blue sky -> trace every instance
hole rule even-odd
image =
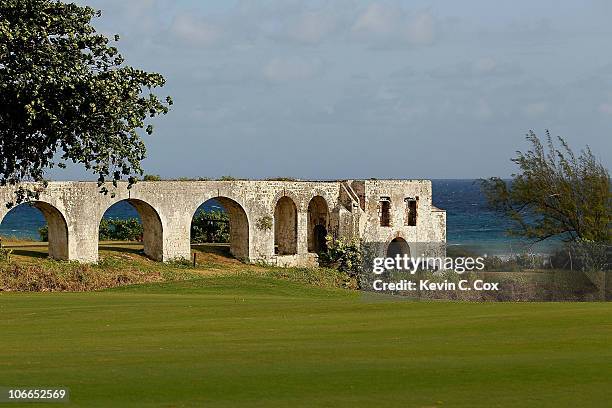
[[[285,176],[319,179],[338,178],[467,178],[510,175],[514,168],[509,160],[517,149],[525,149],[524,135],[530,128],[543,135],[545,128],[566,138],[577,151],[588,144],[608,168],[612,168],[612,54],[609,47],[612,36],[612,3],[605,0],[581,1],[368,1],[364,0],[302,1],[285,0],[245,1],[80,0],[104,12],[94,23],[100,32],[121,34],[120,49],[129,64],[163,73],[168,81],[161,95],[171,94],[176,104],[168,115],[154,121],[155,135],[145,137],[148,148],[145,171],[167,177],[228,175],[258,178]],[[85,178],[83,171],[72,167],[68,172],[53,174],[57,178]]]

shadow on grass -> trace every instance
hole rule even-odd
[[[217,255],[233,259],[233,257],[230,252],[230,248],[229,244],[219,244],[206,243],[202,244],[192,244],[191,247],[194,250],[204,253]]]
[[[141,244],[136,244],[136,243],[132,246],[121,246],[109,244],[103,244],[99,245],[99,250],[117,252],[135,254],[139,255],[143,255],[143,248]]]
[[[34,241],[26,241],[22,242],[8,243],[4,242],[2,246],[3,248],[12,250],[12,255],[19,256],[38,258],[48,258],[48,245],[46,242]]]
[[[48,258],[48,244],[43,242],[31,243],[28,242],[17,245],[5,244],[3,248],[12,249],[12,255],[37,258]],[[100,242],[98,247],[99,251],[138,255],[145,256],[143,252],[143,244],[140,242],[113,242]],[[224,258],[228,260],[237,260],[230,252],[230,245],[222,243],[204,243],[202,244],[192,244],[191,249],[205,255],[212,255],[215,257]]]
[[[18,256],[22,256],[38,258],[47,258],[48,256],[46,249],[46,246],[42,245],[40,247],[45,249],[44,251],[39,251],[21,248],[13,249],[12,254]]]

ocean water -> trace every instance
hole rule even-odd
[[[525,241],[515,237],[509,237],[506,232],[512,225],[511,221],[488,207],[486,198],[482,192],[478,180],[446,180],[432,180],[433,198],[434,205],[447,211],[447,242],[449,246],[461,246],[479,253],[494,254],[507,254],[520,253],[527,251],[544,253],[552,251],[558,242],[540,243],[530,247]]]
[[[486,204],[486,200],[480,189],[478,182],[473,180],[433,180],[433,199],[434,205],[447,211],[447,240],[449,245],[456,246],[462,246],[481,253],[498,254],[505,254],[523,251],[525,245],[519,240],[508,237],[505,232],[510,225],[508,220],[489,209]],[[46,223],[40,211],[24,203],[11,210],[5,217],[0,225],[0,236],[26,238],[39,240],[38,229]],[[139,217],[136,211],[128,202],[119,202],[105,213],[104,218],[122,219],[134,217]],[[222,209],[218,202],[211,200],[203,204],[200,208],[208,210],[213,209]],[[543,245],[531,249],[536,252],[547,252],[548,247]]]

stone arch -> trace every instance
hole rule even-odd
[[[300,212],[304,210],[305,203],[301,196],[291,190],[283,188],[277,191],[272,201],[272,205],[276,205],[281,198],[286,197],[293,201],[294,205],[295,205],[298,212]]]
[[[223,196],[218,196],[206,200],[203,204],[211,200],[215,200],[221,204],[229,216],[230,252],[234,257],[240,260],[247,261],[250,259],[249,246],[250,242],[249,223],[248,217],[246,212],[242,205],[233,199]],[[193,212],[192,219],[193,219],[200,207]]]
[[[402,255],[400,256],[406,255],[409,257],[411,256],[410,247],[406,240],[403,238],[398,236],[389,242],[387,246],[386,253],[386,257],[396,257],[396,255]]]
[[[293,199],[287,196],[283,196],[277,200],[274,212],[274,239],[275,253],[279,255],[290,255],[297,254],[297,207]]]
[[[317,195],[311,199],[308,205],[307,215],[308,233],[307,239],[308,247],[308,251],[316,253],[323,251],[326,247],[325,238],[327,234],[329,226],[329,208],[327,202],[324,197]]]
[[[4,217],[1,217],[0,222],[15,209],[19,206],[28,205],[38,209],[43,216],[46,222],[48,230],[48,254],[50,258],[61,260],[69,260],[69,233],[66,218],[61,210],[49,203],[42,201],[32,201],[32,202],[20,204],[6,213]]]
[[[143,227],[143,233],[142,240],[145,254],[152,259],[160,261],[164,261],[164,250],[163,225],[158,211],[150,204],[142,200],[130,198],[131,199],[120,200],[116,201],[105,210],[104,214],[113,206],[121,201],[125,201],[134,207],[138,213]],[[100,222],[98,222],[98,230]],[[96,237],[99,235],[97,231]]]

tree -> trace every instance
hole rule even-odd
[[[608,243],[612,242],[612,198],[609,172],[594,156],[588,147],[577,156],[572,151],[564,139],[558,136],[559,149],[555,144],[548,130],[546,134],[546,147],[532,130],[525,136],[533,147],[525,153],[517,152],[517,157],[511,160],[520,167],[520,174],[512,174],[512,180],[508,182],[496,177],[480,181],[490,206],[511,218],[514,222],[514,227],[508,231],[511,235],[524,237],[538,242],[555,236],[569,242],[582,241]]]
[[[79,163],[97,176],[103,192],[109,191],[102,184],[111,179],[114,185],[122,178],[127,178],[131,185],[142,172],[140,162],[145,158],[146,150],[140,132],[152,134],[153,126],[144,122],[158,115],[167,113],[172,101],[169,96],[162,102],[151,90],[163,86],[166,80],[159,73],[150,73],[124,64],[124,59],[112,43],[119,41],[118,35],[111,39],[96,32],[91,19],[101,17],[101,12],[90,8],[53,0],[3,0],[0,4],[0,185],[13,185],[23,181],[43,181],[44,171],[55,166],[63,168],[67,162]],[[17,191],[17,202],[27,199],[33,192]]]
[[[191,225],[191,243],[225,243],[230,242],[230,234],[229,215],[224,211],[213,210],[209,211],[201,210],[194,215]]]

